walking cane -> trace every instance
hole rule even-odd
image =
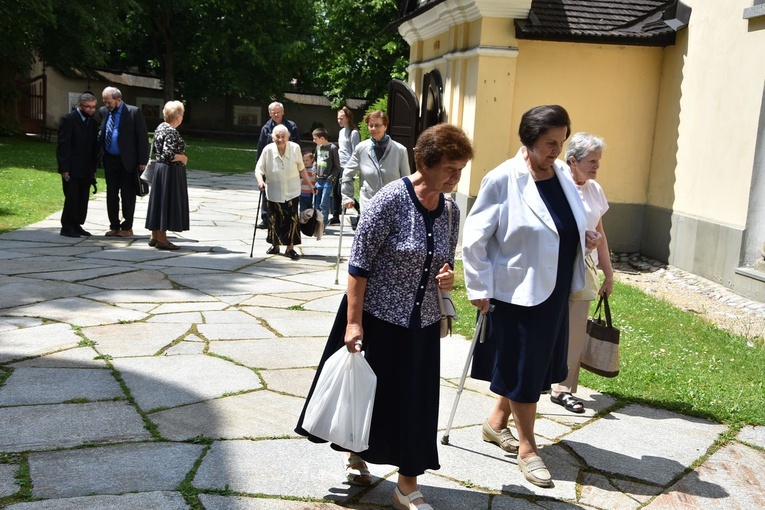
[[[470,347],[458,388],[450,417],[444,434],[440,442],[444,445],[449,445],[449,435],[464,385],[466,377],[477,341],[484,343],[486,332],[485,322],[488,314],[494,310],[494,305],[490,305],[488,313],[480,315],[476,323],[474,335]]]
[[[339,281],[339,272],[341,256],[341,250],[343,234],[343,229],[345,221],[345,215],[346,209],[344,205],[341,205],[341,209],[340,228],[338,246],[337,256],[336,269],[335,285],[338,285]]]
[[[251,248],[250,257],[251,258],[253,257],[254,245],[257,230],[258,226],[257,228],[258,223],[256,218],[256,222],[254,228]],[[260,215],[261,202],[264,191],[260,190],[258,203],[257,208],[257,214]]]

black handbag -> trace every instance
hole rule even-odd
[[[611,314],[607,296],[602,295],[594,313],[587,323],[587,332],[588,336],[581,360],[581,367],[600,376],[612,378],[619,374],[619,351],[620,331],[613,327]],[[605,321],[603,321],[601,314],[601,305],[605,311]]]
[[[141,172],[137,169],[133,172],[135,177],[136,185],[136,195],[139,197],[143,197],[149,194],[150,188],[149,183],[141,179]]]

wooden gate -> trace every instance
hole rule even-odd
[[[46,97],[47,77],[43,74],[30,79],[21,85],[20,90],[22,97],[19,103],[19,115],[22,132],[39,133],[43,133],[45,126],[46,110]]]
[[[419,103],[412,89],[405,83],[399,80],[392,80],[389,85],[388,100],[388,111],[389,123],[387,132],[391,138],[405,146],[408,152],[411,172],[415,171],[413,155],[413,150],[419,131]]]

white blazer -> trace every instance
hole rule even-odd
[[[559,244],[559,236],[553,220],[539,193],[520,150],[517,155],[491,171],[484,177],[476,200],[465,221],[463,237],[463,260],[467,292],[469,300],[491,298],[521,306],[532,306],[542,303],[550,296],[556,284]],[[580,239],[571,285],[571,292],[584,287],[585,213],[583,204],[564,162],[555,161],[554,170],[570,206],[578,227]]]

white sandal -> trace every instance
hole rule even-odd
[[[358,486],[368,486],[372,484],[371,474],[365,462],[362,458],[355,454],[350,456],[343,454],[344,465],[346,472],[346,479],[350,484]],[[351,466],[361,464],[363,464],[362,468],[354,468]],[[366,480],[362,478],[366,476]]]
[[[393,494],[393,499],[394,507],[400,510],[434,510],[432,506],[426,503],[422,503],[416,506],[412,501],[418,499],[424,499],[420,491],[416,490],[407,495],[402,494],[397,485]]]

